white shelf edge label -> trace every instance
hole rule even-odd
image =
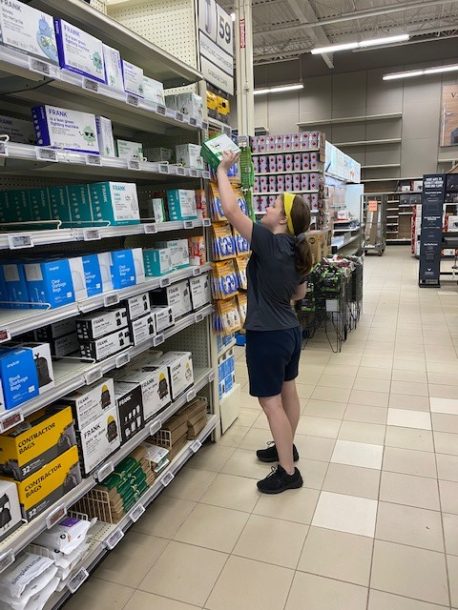
[[[131,105],[135,107],[138,107],[140,102],[139,97],[130,93],[128,93],[126,97],[126,102]]]
[[[164,334],[158,334],[160,335],[156,335],[153,339],[153,346],[155,347],[161,344],[165,341],[165,337]]]
[[[134,523],[136,523],[145,512],[145,507],[141,504],[140,504],[132,510],[129,514],[129,519]]]
[[[121,354],[117,357],[115,362],[116,364],[116,368],[120,368],[129,363],[130,361],[130,355],[128,352],[124,352],[126,353]]]
[[[170,118],[176,118],[176,111],[170,108],[166,108],[166,116]]]
[[[7,143],[5,142],[0,142],[0,156],[2,156],[6,157],[9,155]]]
[[[210,227],[211,225],[211,220],[209,218],[205,218],[204,220],[203,218],[203,227]]]
[[[157,233],[157,227],[156,223],[146,223],[148,224],[144,224],[144,233],[147,234],[153,234]]]
[[[85,241],[89,241],[100,240],[101,238],[100,232],[99,229],[96,229],[93,228],[89,229],[83,229],[83,240]]]
[[[163,116],[166,116],[167,110],[165,106],[158,104],[157,105],[157,113]]]
[[[88,78],[83,78],[82,84],[82,88],[95,93],[98,93],[99,89],[98,83]]]
[[[46,519],[46,523],[47,529],[50,529],[63,519],[67,513],[67,509],[65,504],[60,504]]]
[[[50,66],[49,64],[45,62],[35,58],[29,57],[29,67],[32,71],[49,76],[51,72],[50,70]]]
[[[24,421],[24,417],[23,413],[21,409],[17,408],[8,413],[0,418],[0,432],[5,432],[10,429],[14,427],[20,423]]]
[[[189,124],[192,126],[196,127],[197,125],[197,119],[193,117],[189,117]]]
[[[211,371],[208,375],[208,380],[209,382],[213,382],[215,378],[215,374],[214,371]]]
[[[207,170],[203,172],[203,176],[202,176],[203,178],[208,180],[209,178],[210,180],[210,172]]]
[[[186,229],[192,229],[193,227],[193,220],[186,220],[184,221],[183,222],[183,228]]]
[[[160,164],[159,167],[159,173],[164,174],[169,174],[169,166],[166,164]]]
[[[187,402],[189,402],[193,400],[196,396],[197,392],[196,393],[196,388],[195,390],[194,388],[189,391],[188,392],[186,398]]]
[[[204,317],[203,313],[196,313],[195,316],[195,322],[197,323],[201,322],[204,318]]]
[[[102,378],[103,374],[101,369],[95,369],[85,373],[85,381],[87,385],[90,385],[96,381]]]
[[[86,154],[86,164],[92,166],[102,166],[102,157],[99,155]]]
[[[136,159],[129,159],[128,162],[128,169],[135,171],[141,171],[140,161]]]
[[[75,593],[87,579],[89,576],[89,572],[85,568],[81,568],[73,578],[68,583],[67,587],[71,593]]]
[[[160,280],[160,287],[166,287],[170,285],[171,283],[171,281],[169,277],[165,277]]]
[[[56,150],[51,149],[47,148],[42,148],[37,146],[36,148],[35,146],[36,157],[38,161],[58,162],[57,154]]]
[[[190,176],[193,177],[198,178],[199,176],[199,170],[194,169],[190,169]]]
[[[31,235],[25,234],[19,235],[9,235],[8,240],[9,248],[13,250],[15,249],[28,248],[34,248],[34,243]]]
[[[184,115],[180,112],[176,111],[176,120],[180,122],[184,122]]]
[[[197,276],[201,275],[201,271],[202,272],[200,267],[197,267],[193,268],[193,276]]]
[[[176,172],[178,176],[185,176],[186,174],[186,168],[182,167],[177,167],[177,168]]]
[[[195,453],[202,447],[202,445],[201,441],[197,440],[195,442],[194,441],[190,447],[192,452]]]
[[[150,436],[154,436],[161,428],[162,426],[162,422],[159,418],[158,420],[152,423],[149,430]]]
[[[96,478],[100,483],[102,481],[111,474],[114,470],[114,466],[112,462],[108,462],[102,467],[97,471]]]
[[[6,570],[9,566],[13,564],[15,560],[15,555],[12,549],[10,549],[4,553],[0,556],[0,573],[1,573]]]
[[[163,487],[167,487],[172,481],[174,479],[174,475],[172,472],[168,472],[162,477],[161,482],[163,486]]]
[[[117,528],[104,542],[104,546],[110,551],[114,549],[117,545],[124,537],[124,532],[121,528]]]
[[[107,307],[118,304],[120,300],[119,295],[115,293],[114,294],[110,294],[105,296],[104,299],[104,306]]]
[[[1,343],[12,340],[11,339],[11,335],[9,330],[5,329],[0,329],[0,343]]]

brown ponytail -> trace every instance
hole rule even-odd
[[[312,251],[305,232],[309,230],[311,219],[310,207],[301,196],[296,195],[294,199],[291,211],[291,219],[296,237],[295,254],[295,263],[297,272],[303,277],[309,273],[313,265],[313,260]]]

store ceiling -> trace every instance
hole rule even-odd
[[[411,37],[409,44],[453,37],[458,37],[458,0],[425,0],[421,1],[367,0],[253,0],[253,18],[254,56],[256,64],[268,63],[297,58],[310,51],[313,47],[346,42],[350,42],[402,33],[409,33]],[[222,5],[230,12],[234,10],[234,0],[223,0]],[[332,68],[333,60],[332,55],[322,57],[330,69]]]

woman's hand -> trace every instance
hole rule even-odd
[[[230,168],[239,160],[240,154],[232,151],[224,151],[222,159],[218,167],[218,171],[223,171],[226,175]]]

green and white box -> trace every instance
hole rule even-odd
[[[144,75],[143,80],[143,85],[144,95],[144,99],[161,105],[165,105],[164,92],[164,88],[162,83],[151,78]]]
[[[97,135],[100,153],[101,155],[111,157],[116,157],[116,149],[113,135],[113,131],[112,124],[111,120],[105,117],[100,116],[96,116],[96,121]]]
[[[197,219],[197,211],[195,190],[172,189],[167,191],[167,196],[170,221]]]
[[[181,164],[186,167],[195,169],[204,170],[204,162],[201,155],[201,146],[193,144],[186,144],[182,145],[176,145],[176,162]]]
[[[142,161],[144,157],[143,154],[143,147],[142,143],[118,139],[116,141],[117,147],[118,157],[124,159],[130,160],[133,159]]]
[[[184,268],[189,266],[189,248],[187,239],[179,239],[177,240],[172,240],[165,242],[159,242],[154,245],[159,248],[168,248],[170,251],[171,263],[172,269],[177,269]]]
[[[143,250],[144,265],[146,276],[160,276],[171,272],[172,270],[170,248],[151,248]]]
[[[211,168],[216,170],[222,159],[223,153],[225,151],[231,151],[235,153],[240,153],[240,149],[226,134],[222,134],[208,140],[202,144],[201,151],[202,158],[211,166]]]
[[[122,68],[123,72],[124,88],[127,93],[130,93],[140,97],[144,97],[144,91],[143,86],[144,78],[143,69],[122,59]]]
[[[121,57],[118,50],[103,44],[103,52],[105,67],[106,84],[110,87],[119,91],[124,91],[124,83],[123,78]]]
[[[89,185],[91,204],[94,220],[99,221],[108,221],[113,225],[123,225],[138,224],[140,220],[136,183],[112,182],[102,182]]]

